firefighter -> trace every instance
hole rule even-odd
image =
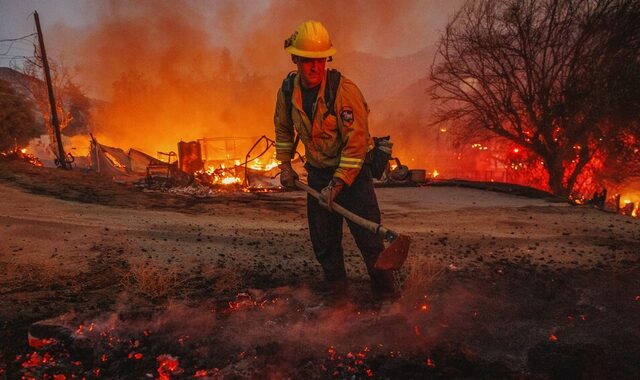
[[[310,237],[315,255],[323,270],[325,289],[337,296],[346,295],[348,286],[343,255],[342,240],[343,216],[331,211],[334,201],[361,217],[380,223],[381,216],[373,185],[370,166],[365,160],[367,154],[374,146],[368,127],[368,106],[358,87],[350,80],[338,74],[337,88],[330,90],[326,86],[333,86],[329,77],[336,78],[336,70],[326,70],[326,62],[331,60],[336,51],[331,42],[328,31],[319,21],[307,21],[300,24],[285,42],[285,47],[298,71],[289,77],[292,87],[287,97],[284,81],[278,92],[274,118],[277,158],[280,162],[280,180],[282,185],[289,188],[296,188],[294,182],[298,177],[291,164],[297,135],[304,145],[309,186],[320,192],[324,201],[319,202],[313,196],[307,195],[307,209]],[[375,269],[374,264],[384,247],[381,237],[347,220],[348,226],[362,255],[370,277],[374,296],[380,299],[387,299],[397,296],[392,272]]]

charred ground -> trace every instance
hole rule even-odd
[[[639,273],[640,221],[632,218],[562,203],[467,188],[437,187],[378,189],[384,224],[412,236],[413,245],[405,273],[405,294],[397,303],[380,308],[371,300],[364,268],[351,238],[345,238],[345,254],[352,286],[350,300],[334,303],[315,290],[320,274],[309,244],[303,193],[223,194],[204,199],[147,191],[86,173],[37,168],[15,162],[0,164],[1,213],[0,270],[0,376],[11,378],[60,374],[108,378],[138,378],[145,376],[251,378],[461,378],[637,378],[640,374],[640,278]],[[34,323],[45,321],[57,329],[58,343],[37,350],[27,344],[27,334]],[[180,364],[171,370],[173,358]]]

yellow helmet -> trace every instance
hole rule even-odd
[[[333,56],[336,52],[331,42],[328,31],[320,22],[314,21],[307,21],[298,25],[295,31],[289,38],[285,40],[285,50],[293,55],[310,58],[325,58]]]

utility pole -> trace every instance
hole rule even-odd
[[[66,156],[62,142],[60,129],[56,105],[48,62],[46,54],[45,47],[38,14],[35,10],[34,15],[42,59],[45,76],[48,89],[48,93],[52,117],[52,122],[57,143],[58,153],[58,159],[59,167],[63,169],[71,169],[67,165]]]

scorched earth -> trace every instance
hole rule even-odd
[[[90,174],[32,167],[16,163],[0,163],[0,378],[108,378],[317,379],[332,378],[516,378],[520,379],[591,378],[632,379],[640,377],[640,220],[555,200],[450,186],[377,189],[385,226],[413,237],[411,252],[400,277],[404,280],[403,297],[391,305],[372,301],[365,269],[350,234],[345,234],[345,252],[351,286],[348,300],[330,300],[317,289],[321,274],[309,244],[304,193],[223,193],[204,199],[159,192],[146,192],[129,185],[117,184]]]

